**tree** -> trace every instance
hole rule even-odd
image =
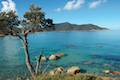
[[[55,27],[53,23],[53,20],[48,18],[47,20],[46,18],[46,24],[48,29],[46,30],[51,30],[49,31],[54,30],[55,30]]]
[[[18,32],[20,31],[16,30],[18,28],[13,28],[19,25],[19,21],[18,17],[14,11],[10,11],[10,12],[5,13],[7,12],[1,12],[0,15],[0,27],[4,27],[5,28],[7,32],[5,33],[9,33],[8,34],[10,33],[11,35],[13,30]]]
[[[0,33],[3,34],[7,34],[8,33],[8,29],[6,23],[7,25],[7,23],[6,19],[7,21],[6,16],[6,12],[2,12],[1,14],[0,12]]]
[[[8,23],[7,25],[10,27],[10,31],[11,31],[15,28],[14,27],[18,26],[20,23],[20,22],[16,13],[17,12],[11,11],[7,13],[7,17]],[[12,33],[13,32],[11,32],[11,33]]]
[[[27,40],[28,35],[30,32],[39,31],[46,31],[48,27],[50,29],[51,28],[53,24],[53,20],[51,19],[45,19],[45,15],[41,8],[37,6],[33,5],[31,5],[29,9],[29,11],[27,11],[24,15],[24,17],[25,19],[21,21],[22,25],[23,27],[24,25],[23,32],[23,37],[21,37],[21,36],[16,34],[21,40],[23,42],[25,53],[26,64],[29,71],[33,78],[35,78],[36,77],[38,73],[38,69],[41,58],[41,54],[40,57],[38,59],[37,63],[39,64],[35,66],[37,67],[35,68],[33,67],[30,60],[30,56],[28,48],[29,48],[28,45],[28,38]],[[27,29],[26,27],[27,25]]]
[[[35,31],[37,30],[41,31],[39,30],[43,30],[41,29],[45,27],[43,27],[45,24],[45,15],[41,8],[37,6],[33,5],[31,5],[29,9],[29,11],[28,11],[24,14],[24,18],[25,18],[27,23],[31,26],[32,31],[35,30]]]
[[[33,5],[31,5],[29,9],[29,11],[27,11],[24,15],[24,17],[25,19],[21,21],[18,18],[18,17],[15,12],[11,11],[7,13],[5,12],[0,13],[0,24],[1,22],[0,26],[3,25],[1,26],[5,26],[9,28],[9,32],[7,33],[11,33],[10,34],[18,37],[21,41],[24,47],[25,59],[26,65],[29,71],[33,78],[35,78],[38,72],[38,70],[37,72],[38,68],[36,68],[36,72],[35,69],[31,63],[31,61],[29,51],[28,40],[28,36],[31,31],[32,33],[34,29],[35,30],[39,29],[39,31],[42,31],[47,30],[48,26],[50,28],[53,24],[53,20],[51,19],[45,19],[44,11],[43,13],[41,9],[41,8],[37,6]],[[19,33],[13,28],[19,25],[19,24],[23,26],[22,30],[21,28],[21,33]],[[38,62],[40,62],[40,58],[42,57],[39,57]],[[38,67],[40,65],[35,66]],[[27,29],[26,27],[27,25]],[[31,27],[32,25],[32,29]]]
[[[23,37],[19,36],[19,37],[23,43],[25,52],[25,58],[26,56],[25,60],[26,58],[26,64],[29,71],[33,78],[35,78],[37,74],[37,72],[35,72],[35,69],[32,65],[30,60],[30,56],[28,48],[28,42],[27,38],[29,33],[32,32],[36,31],[38,28],[40,32],[40,30],[43,31],[45,23],[45,16],[40,7],[33,5],[31,5],[29,9],[29,11],[27,11],[24,15],[25,20],[22,21],[22,26],[24,26],[23,31]],[[27,24],[27,29],[26,27]]]

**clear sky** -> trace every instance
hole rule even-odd
[[[1,2],[1,6],[0,4],[1,11],[3,11],[9,9],[16,10],[20,17],[29,9],[29,5],[34,4],[38,5],[38,6],[42,7],[42,8],[45,13],[47,18],[51,18],[53,19],[55,23],[68,22],[78,24],[85,24],[90,23],[95,24],[100,26],[105,27],[112,29],[116,29],[120,30],[120,0],[0,0]],[[7,8],[8,7],[10,8]]]

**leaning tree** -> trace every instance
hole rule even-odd
[[[29,11],[25,12],[24,16],[24,20],[22,22],[23,30],[22,28],[23,35],[24,33],[23,37],[22,37],[18,35],[19,39],[20,38],[24,45],[25,54],[26,58],[25,57],[26,61],[26,64],[29,71],[33,78],[35,78],[37,76],[38,72],[38,66],[40,65],[36,65],[36,68],[33,67],[30,60],[30,56],[28,48],[28,39],[27,39],[30,32],[43,31],[49,30],[54,26],[53,21],[52,19],[45,19],[45,15],[41,8],[37,6],[33,5],[31,5],[29,9]],[[38,60],[38,64],[40,62],[41,56],[41,54]]]
[[[41,8],[37,6],[33,5],[31,5],[29,9],[29,11],[25,12],[24,16],[24,20],[19,20],[17,14],[15,12],[11,11],[7,13],[6,12],[2,12],[0,15],[0,22],[3,21],[5,25],[9,27],[10,31],[8,32],[13,36],[14,36],[18,37],[21,41],[23,45],[24,48],[25,60],[27,68],[29,71],[33,79],[34,78],[37,76],[38,72],[39,71],[35,71],[35,69],[32,64],[31,61],[29,51],[28,40],[28,36],[30,32],[39,31],[43,31],[50,30],[47,28],[51,28],[53,26],[53,22],[52,19],[45,19],[45,15]],[[19,32],[15,31],[17,30],[13,28],[16,26],[19,26],[17,25],[21,25],[23,26]],[[38,60],[39,62],[41,57],[41,55]],[[38,67],[38,66],[39,65],[35,66]],[[38,70],[37,68],[36,70]]]

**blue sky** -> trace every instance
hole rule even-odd
[[[20,17],[29,9],[29,5],[34,4],[38,5],[38,6],[42,7],[42,8],[45,13],[47,18],[51,18],[53,19],[55,23],[68,22],[78,24],[85,24],[90,23],[98,25],[103,27],[107,27],[107,28],[120,30],[120,0],[13,0],[15,1],[9,0],[1,0],[1,5],[0,6],[1,10],[5,10],[2,8],[7,7],[2,2],[7,2],[11,5],[8,9],[18,10],[17,11],[17,12]]]

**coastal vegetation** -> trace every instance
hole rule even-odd
[[[39,76],[35,79],[37,80],[120,80],[119,78],[115,78],[103,77],[95,75],[87,74],[79,74],[77,75],[72,76],[68,75],[63,75],[49,76],[45,75]]]

